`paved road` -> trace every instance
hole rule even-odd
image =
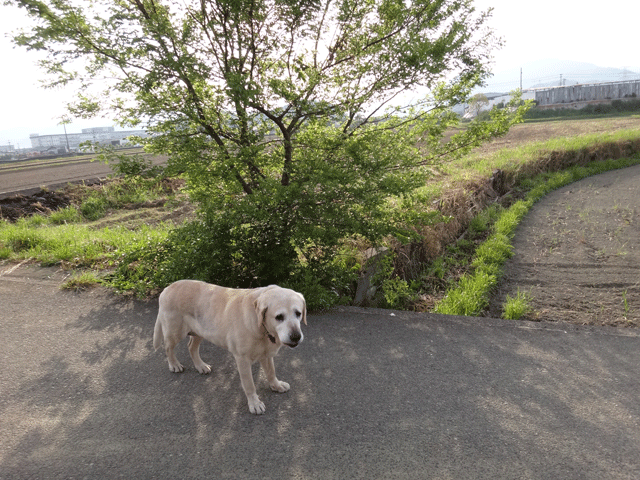
[[[192,368],[183,344],[178,353],[189,367],[184,374],[170,374],[162,353],[152,351],[151,340],[157,304],[116,298],[101,289],[77,294],[58,290],[63,272],[24,266],[0,274],[0,311],[3,339],[0,378],[0,479],[116,478],[197,479],[635,479],[640,477],[640,340],[636,331],[577,327],[566,324],[541,324],[360,309],[337,310],[327,314],[310,316],[302,346],[282,352],[276,360],[279,376],[293,387],[287,394],[270,393],[263,376],[257,384],[267,408],[266,415],[256,417],[248,412],[232,357],[208,343],[201,348],[203,358],[215,366],[211,376],[201,376]]]

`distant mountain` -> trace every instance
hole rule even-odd
[[[596,83],[640,79],[640,73],[626,69],[602,67],[589,63],[547,59],[522,64],[522,89],[547,87],[563,85],[571,85],[581,83]],[[508,71],[497,72],[487,81],[487,85],[481,91],[507,92],[520,87],[520,69],[516,68]]]

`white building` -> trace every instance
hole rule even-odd
[[[511,100],[512,96],[509,94],[502,94],[498,95],[487,95],[487,103],[477,110],[470,110],[468,104],[465,104],[465,106],[463,118],[468,119],[472,119],[481,112],[488,111],[492,109],[495,106],[507,104]],[[534,100],[536,97],[535,91],[531,90],[525,90],[521,92],[521,100]]]
[[[138,130],[115,131],[114,127],[99,127],[93,128],[82,129],[82,133],[75,133],[48,135],[30,134],[30,140],[33,148],[40,151],[55,150],[78,150],[81,143],[89,141],[103,144],[122,145],[127,143],[127,137],[136,136],[144,138],[148,136],[145,130]]]

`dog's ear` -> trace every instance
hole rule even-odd
[[[307,325],[307,319],[306,321],[307,315],[306,301],[302,295],[301,295],[303,302],[303,311],[302,315],[303,315],[302,319],[304,324]]]
[[[259,295],[254,302],[254,306],[255,308],[258,321],[259,324],[266,320],[266,315],[268,308],[268,306],[262,295]]]

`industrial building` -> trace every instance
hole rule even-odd
[[[93,128],[82,129],[82,133],[71,133],[48,135],[31,134],[30,139],[33,149],[43,152],[50,151],[58,152],[77,151],[82,143],[89,141],[103,144],[118,145],[123,145],[128,143],[127,138],[131,136],[135,136],[143,138],[147,137],[147,131],[140,130],[115,131],[114,127],[97,127]]]
[[[525,89],[521,94],[522,100],[534,100],[537,109],[579,109],[589,105],[598,104],[608,104],[615,100],[626,101],[640,98],[640,80],[593,83],[562,86]],[[511,94],[486,94],[486,102],[479,111],[491,110],[494,106],[507,103],[511,98]],[[470,119],[477,115],[478,111],[473,111],[465,104],[464,117]]]
[[[640,80],[582,84],[534,89],[536,104],[538,108],[573,108],[578,109],[590,104],[601,103],[609,103],[614,100],[626,100],[640,98]]]

